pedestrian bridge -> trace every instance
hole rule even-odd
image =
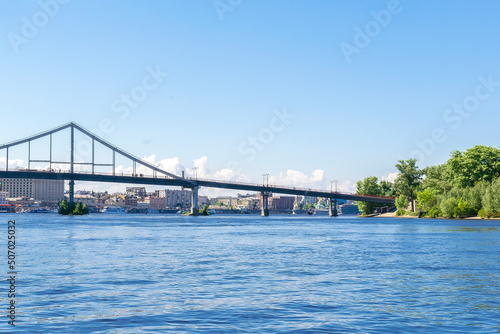
[[[115,146],[75,123],[71,122],[53,129],[23,139],[0,145],[0,152],[5,151],[6,166],[0,173],[0,178],[21,178],[69,180],[70,189],[69,194],[70,203],[74,200],[74,187],[75,181],[85,181],[168,186],[175,186],[192,189],[192,206],[191,211],[193,215],[198,214],[198,191],[200,187],[207,187],[260,192],[262,200],[262,213],[265,217],[269,214],[268,203],[268,197],[273,193],[320,197],[328,199],[330,215],[336,216],[336,199],[340,199],[371,202],[387,204],[394,204],[395,198],[389,197],[335,192],[309,188],[247,183],[184,177],[166,171]],[[69,130],[68,144],[67,160],[59,160],[54,157],[61,156],[61,152],[55,152],[53,139],[54,135]],[[14,159],[8,154],[23,144],[27,144],[27,166],[8,167]],[[46,150],[47,156],[42,159],[38,158],[33,158],[32,145],[36,140],[45,140],[44,144],[48,146]],[[111,161],[101,162],[102,150],[107,150],[111,155]],[[117,159],[129,161],[129,168],[117,168]],[[75,150],[75,138],[78,133],[78,142]],[[85,147],[84,152],[78,152],[79,147]]]

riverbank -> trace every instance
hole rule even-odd
[[[380,218],[390,218],[394,217],[399,218],[409,218],[413,219],[418,218],[418,216],[406,215],[396,216],[396,212],[386,212],[388,213],[378,214],[377,214],[369,216],[367,217]]]
[[[414,219],[418,219],[420,217],[416,216],[408,215],[396,216],[396,212],[387,212],[389,213],[378,214],[369,216],[367,217],[380,218],[390,218],[394,217],[399,218],[403,218],[407,219],[410,218]],[[471,217],[468,217],[464,218],[453,218],[453,219],[474,220],[500,220],[500,218],[491,218]],[[448,219],[446,218],[440,217],[436,218],[423,217],[421,218],[434,219]]]

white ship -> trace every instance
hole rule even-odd
[[[126,213],[126,210],[124,208],[115,206],[106,206],[102,211],[102,213]]]

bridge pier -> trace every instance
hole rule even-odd
[[[330,198],[328,198],[328,204],[329,216],[332,217],[336,217],[338,216],[337,207],[337,200],[333,200]],[[332,202],[333,204],[333,209],[332,206]]]
[[[199,187],[197,186],[192,188],[192,192],[191,211],[191,215],[196,216],[200,215],[199,214],[198,201],[198,191]]]
[[[69,203],[70,207],[72,207],[74,203],[74,184],[75,184],[74,180],[70,180],[69,183]]]
[[[269,216],[269,206],[268,201],[269,197],[269,193],[265,192],[262,192],[261,195],[261,216],[265,217],[268,216]]]

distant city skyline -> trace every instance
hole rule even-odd
[[[192,174],[195,166],[198,177],[261,183],[263,173],[269,173],[269,183],[329,189],[331,180],[338,180],[339,191],[355,191],[355,182],[369,175],[391,180],[395,177],[397,160],[416,156],[420,167],[444,163],[452,150],[464,150],[477,144],[498,146],[498,107],[500,103],[500,46],[495,41],[500,23],[497,18],[500,3],[492,1],[455,3],[422,1],[331,2],[249,1],[133,2],[111,1],[103,3],[54,0],[1,2],[0,51],[3,56],[0,69],[1,144],[74,121],[121,148],[177,174]],[[77,189],[124,191],[124,185],[76,183]],[[200,194],[218,195],[210,190],[201,188]]]

